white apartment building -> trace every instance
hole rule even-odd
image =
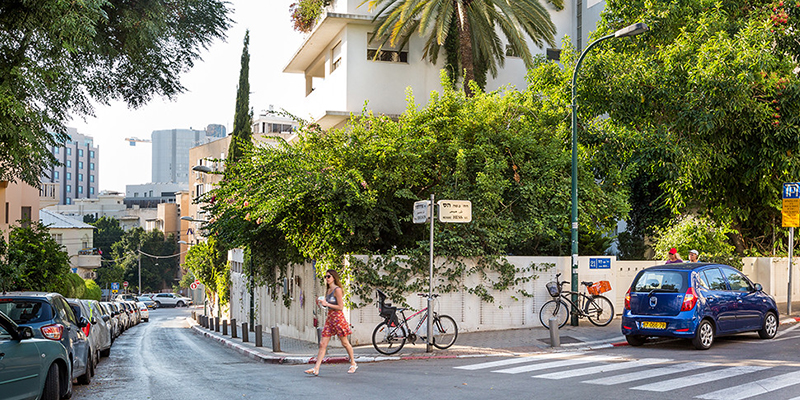
[[[406,108],[406,89],[411,88],[418,106],[427,104],[431,91],[441,91],[440,71],[443,65],[443,56],[437,66],[422,59],[424,40],[418,36],[412,37],[406,49],[382,48],[388,55],[384,61],[373,61],[373,55],[379,44],[368,42],[373,28],[373,14],[361,0],[333,0],[312,31],[285,67],[284,72],[304,74],[306,103],[313,119],[324,129],[341,126],[351,113],[359,113],[364,106],[378,114],[393,116],[401,114]],[[558,11],[544,0],[542,4],[550,10],[551,18],[556,27],[555,40],[559,47],[564,36],[571,37],[578,48],[583,47],[590,32],[594,30],[605,2],[598,0],[565,0],[564,9]],[[488,77],[486,90],[493,90],[509,84],[524,89],[526,69],[522,59],[508,56],[496,79]],[[548,54],[548,49],[531,45],[532,54]]]
[[[93,233],[94,227],[72,218],[53,212],[42,209],[39,214],[41,223],[47,226],[53,239],[58,243],[64,246],[65,250],[70,257],[70,266],[73,272],[85,279],[92,279],[96,278],[95,270],[101,266],[101,256],[93,246]]]

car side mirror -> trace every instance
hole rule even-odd
[[[763,289],[762,285],[759,283],[755,283],[754,285],[755,291],[762,291]]]
[[[79,328],[83,328],[89,325],[89,320],[84,317],[81,317],[79,321],[78,326]]]
[[[108,322],[110,320],[110,316],[108,315],[103,315],[102,318],[105,322]]]
[[[96,317],[92,317],[91,321],[90,319],[91,324],[95,325],[96,323],[97,325],[97,321]]]
[[[18,327],[18,329],[17,329],[20,339],[29,339],[34,337],[34,333],[31,327],[27,326],[22,326],[24,327]]]

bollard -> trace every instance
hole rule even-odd
[[[202,316],[201,322],[201,326],[204,326],[202,327],[207,328],[207,316]]]
[[[214,331],[214,318],[209,318],[208,320],[208,324],[209,324],[208,328],[210,331]]]
[[[222,323],[222,333],[224,336],[228,334],[228,327],[227,320],[223,320]]]
[[[196,311],[192,311],[191,314],[191,318],[196,321],[197,320],[197,316]]]
[[[321,341],[321,334],[323,329],[322,327],[319,327],[316,329],[317,343],[319,345]]]
[[[214,326],[215,329],[214,330],[215,332],[219,332],[220,330],[220,319],[219,317],[215,317]]]
[[[236,319],[231,319],[231,337],[234,338],[238,338],[237,331],[237,324]]]
[[[280,342],[279,329],[277,326],[271,328],[272,344],[272,348],[273,352],[281,352]]]
[[[242,323],[242,342],[248,342],[249,340],[248,323]]]
[[[254,327],[255,331],[255,347],[263,347],[263,328],[261,325],[257,325]]]
[[[560,347],[559,324],[559,320],[555,317],[551,317],[549,320],[550,339],[551,343],[551,347]]]

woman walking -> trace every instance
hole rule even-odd
[[[330,338],[335,335],[338,336],[350,359],[351,365],[347,372],[352,374],[355,373],[358,367],[354,359],[354,355],[352,347],[347,336],[352,333],[349,323],[346,320],[342,311],[344,307],[343,295],[343,291],[341,287],[340,278],[336,271],[331,269],[326,272],[324,279],[326,284],[326,296],[318,300],[318,304],[329,309],[323,330],[322,331],[317,360],[314,368],[303,371],[307,374],[318,376],[320,367],[324,358]]]

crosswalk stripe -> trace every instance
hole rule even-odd
[[[513,358],[470,365],[455,367],[455,369],[474,370],[498,367],[541,360],[557,358],[566,358],[580,355],[585,353],[569,352],[565,352],[563,353],[550,353],[531,356]]]
[[[789,386],[800,384],[800,371],[789,373],[764,379],[757,381],[744,384],[697,396],[699,398],[713,400],[739,400],[763,394]]]
[[[632,368],[648,365],[669,362],[674,360],[670,359],[654,359],[644,359],[596,366],[551,373],[533,376],[534,378],[553,379],[557,379],[572,378],[580,376],[595,374]]]
[[[586,357],[541,363],[526,365],[507,369],[492,371],[498,373],[514,374],[539,370],[552,368],[556,368],[582,364],[599,361],[606,361],[619,360],[621,357],[611,356],[588,356]]]
[[[754,372],[770,368],[771,367],[751,366],[740,366],[736,367],[732,367],[699,374],[672,379],[640,386],[631,389],[661,392],[683,388],[699,384],[729,378],[735,376]],[[650,375],[650,371],[648,371],[642,375]]]
[[[602,385],[613,385],[662,376],[703,368],[714,366],[715,364],[695,362],[690,362],[659,368],[649,369],[644,373],[640,371],[584,381],[583,383],[597,384]]]

